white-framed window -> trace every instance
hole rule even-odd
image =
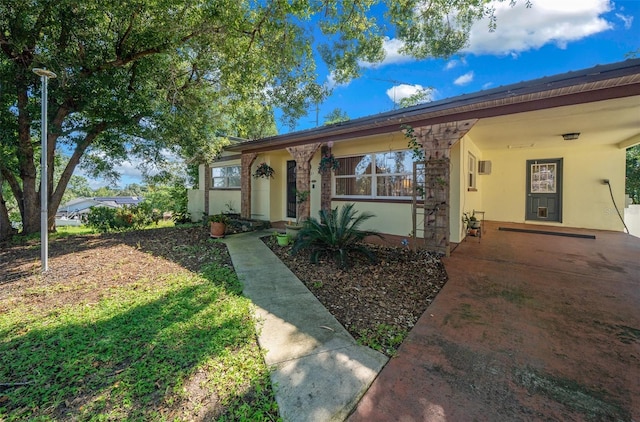
[[[397,198],[410,198],[412,191],[413,169],[413,160],[411,151],[407,150],[370,153],[345,157],[337,157],[339,168],[335,171],[333,181],[333,196],[338,197]]]
[[[237,165],[230,166],[214,167],[211,169],[212,185],[211,183],[212,189],[224,189],[241,188],[241,167]]]
[[[475,190],[477,187],[476,183],[477,179],[477,161],[475,156],[470,152],[468,154],[468,179],[467,181],[468,185],[468,189]]]
[[[556,178],[557,172],[556,163],[546,163],[542,164],[531,164],[531,193],[557,193],[557,188],[556,184],[557,176]]]

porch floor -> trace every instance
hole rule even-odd
[[[640,239],[623,233],[492,222],[485,221],[482,238],[468,238],[456,246],[449,258],[444,259],[449,281],[420,319],[393,359],[387,364],[351,416],[349,421],[464,421],[565,420],[640,420]],[[595,235],[593,239],[504,231],[500,227]]]

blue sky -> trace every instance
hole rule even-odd
[[[496,4],[497,30],[490,33],[487,21],[479,21],[471,31],[470,45],[458,55],[447,59],[430,59],[418,61],[398,54],[399,42],[391,33],[385,43],[387,57],[383,62],[375,65],[363,63],[362,77],[343,85],[335,85],[327,69],[318,62],[318,81],[333,86],[333,93],[319,108],[319,125],[323,124],[325,116],[336,108],[343,109],[351,119],[393,110],[400,99],[413,93],[420,88],[432,88],[432,101],[538,78],[624,60],[628,54],[640,49],[640,0],[532,0],[533,6],[527,9],[524,0],[519,0],[514,8],[509,6],[509,0]],[[116,169],[122,176],[120,182],[121,187],[131,183],[141,183],[141,174],[137,162],[126,162]],[[300,119],[294,130],[310,129],[316,126],[316,111],[311,109],[308,115]],[[279,134],[290,132],[290,128],[278,122]],[[92,188],[105,185],[105,181],[91,180]]]
[[[332,96],[319,108],[319,124],[323,125],[324,117],[335,108],[341,108],[352,119],[392,110],[397,106],[396,102],[420,88],[432,88],[432,101],[537,78],[624,60],[627,54],[640,49],[640,0],[615,1],[603,0],[532,0],[533,6],[526,9],[524,0],[519,0],[513,8],[507,0],[496,4],[497,28],[494,32],[488,31],[488,21],[480,21],[472,28],[469,46],[458,55],[447,59],[430,59],[417,61],[397,53],[401,43],[390,34],[385,43],[387,58],[381,63],[375,65],[363,63],[363,76],[344,85],[335,85],[325,68],[320,68],[319,81],[334,86]],[[316,126],[316,112],[312,109],[305,118],[301,118],[294,130],[308,129]],[[288,133],[291,129],[278,123],[279,133]]]

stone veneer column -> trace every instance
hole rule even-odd
[[[310,191],[310,161],[321,144],[319,143],[313,143],[315,144],[310,144],[293,147],[286,147],[287,150],[292,156],[296,162],[296,191]],[[300,213],[301,211],[300,221],[303,221],[309,218],[310,214],[310,195],[305,202],[299,207]]]
[[[331,171],[326,171],[321,173],[321,210],[328,211],[331,209]],[[324,158],[324,156],[329,156],[333,153],[331,147],[325,145],[321,147],[321,154]]]
[[[455,122],[450,122],[418,128],[416,132],[418,142],[424,147],[426,166],[425,195],[424,244],[427,249],[449,256],[450,248],[450,148],[462,138],[474,125],[477,119]]]
[[[243,153],[241,157],[241,218],[251,219],[251,196],[252,198],[251,189],[251,166],[257,157],[258,153]]]

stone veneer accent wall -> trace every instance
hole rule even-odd
[[[315,143],[313,144],[304,145],[293,147],[286,147],[287,150],[292,156],[296,162],[296,191],[310,191],[310,162],[313,156],[320,146],[320,143]],[[310,214],[310,199],[308,198],[299,208],[302,215],[300,219],[302,221],[309,218]]]
[[[249,219],[251,218],[251,184],[252,180],[251,169],[252,164],[257,157],[258,153],[243,153],[241,157],[241,214],[242,218]]]
[[[321,210],[328,211],[331,209],[331,189],[332,171],[327,171],[322,173],[321,174]],[[333,153],[331,147],[325,145],[321,147],[321,152],[322,156],[329,156]]]
[[[424,246],[428,249],[449,256],[450,252],[450,243],[449,239],[450,223],[450,148],[464,136],[474,125],[477,119],[463,121],[443,123],[414,129],[419,143],[424,148],[426,167],[425,193]]]

